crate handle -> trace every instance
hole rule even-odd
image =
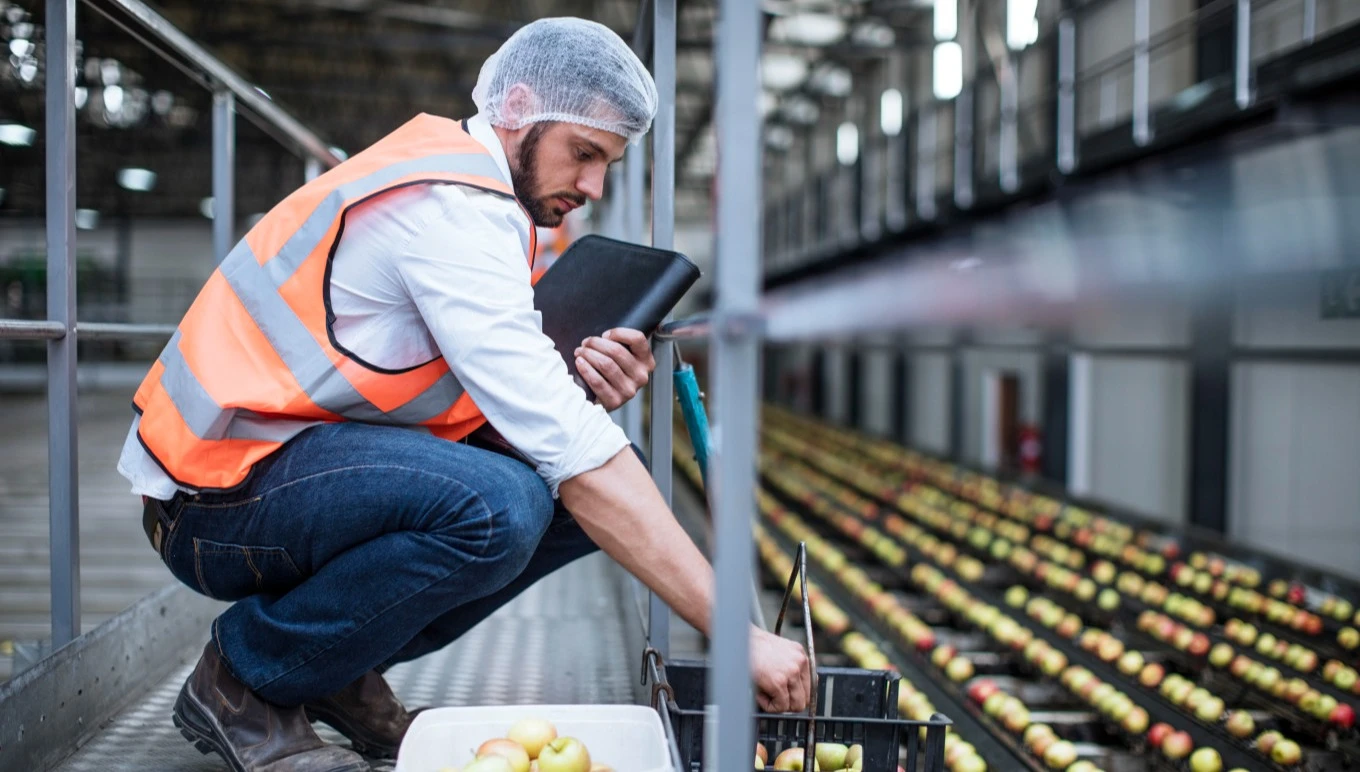
[[[810,692],[808,706],[808,722],[804,756],[805,769],[809,758],[815,759],[815,730],[818,696],[818,676],[813,635],[813,621],[810,611],[808,595],[806,542],[799,541],[794,570],[791,574],[781,604],[780,612],[776,621],[774,633],[779,636],[787,611],[789,601],[796,581],[799,587],[803,612],[803,617],[810,683]]]

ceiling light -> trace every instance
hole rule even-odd
[[[762,57],[761,66],[762,80],[765,86],[778,90],[787,90],[799,84],[807,74],[807,63],[804,59],[792,55],[776,53],[770,53]]]
[[[780,150],[787,150],[791,148],[794,142],[794,133],[791,127],[780,124],[772,124],[766,128],[765,138],[767,146]]]
[[[951,41],[937,44],[934,51],[933,79],[935,96],[939,99],[946,100],[955,98],[962,91],[962,50],[957,42]]]
[[[937,41],[953,40],[957,35],[957,6],[958,0],[934,0],[933,28],[934,36]]]
[[[18,57],[26,57],[34,51],[35,45],[30,41],[26,39],[16,37],[10,41],[9,48],[13,56]]]
[[[802,96],[794,96],[785,100],[780,110],[787,120],[797,124],[810,125],[816,123],[820,114],[820,110],[817,104],[809,98]]]
[[[772,40],[789,43],[814,46],[825,46],[840,40],[846,32],[846,22],[835,15],[820,13],[801,13],[793,16],[778,17],[771,22],[769,34]]]
[[[776,109],[778,105],[778,100],[776,96],[770,92],[762,90],[759,99],[759,105],[762,117],[766,117]]]
[[[883,91],[880,102],[880,127],[885,136],[897,136],[901,131],[903,123],[903,101],[901,92],[891,88]]]
[[[207,219],[214,219],[215,213],[215,199],[212,197],[206,197],[200,200],[199,212]]]
[[[106,85],[111,86],[115,86],[119,84],[121,80],[121,66],[116,60],[108,59],[100,61],[100,79]]]
[[[103,89],[102,98],[105,110],[113,115],[121,112],[123,107],[125,94],[123,88],[114,84]]]
[[[892,28],[879,21],[870,19],[863,22],[856,26],[851,34],[851,41],[857,46],[877,48],[889,48],[896,42],[896,37]]]
[[[18,147],[26,147],[32,145],[36,137],[36,130],[24,125],[12,123],[0,123],[0,144]]]
[[[99,211],[92,209],[76,209],[74,217],[75,224],[78,229],[87,230],[92,230],[97,227],[99,220]]]
[[[851,122],[844,122],[838,127],[836,149],[838,161],[843,165],[849,166],[854,164],[858,158],[859,147],[857,126]]]
[[[827,63],[822,63],[816,68],[809,80],[811,86],[822,93],[837,97],[846,97],[852,92],[853,82],[850,71],[844,67]]]
[[[126,168],[118,171],[118,182],[120,186],[128,190],[142,192],[150,191],[154,188],[157,177],[156,173],[150,170],[142,168]]]
[[[1010,48],[1017,50],[1022,50],[1037,41],[1039,32],[1038,11],[1038,0],[1007,0],[1007,42]]]

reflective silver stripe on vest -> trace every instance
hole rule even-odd
[[[406,176],[425,172],[473,175],[498,180],[510,187],[510,182],[502,178],[498,165],[492,157],[482,152],[439,155],[415,159],[384,167],[366,176],[337,187],[324,197],[298,230],[288,238],[277,254],[265,263],[265,268],[276,288],[287,281],[315,250],[342,212],[347,202],[365,197]],[[521,232],[521,240],[528,252],[527,237]]]
[[[177,330],[159,358],[164,368],[161,384],[187,426],[196,437],[206,440],[239,439],[284,442],[303,430],[321,422],[310,420],[265,418],[247,409],[224,409],[206,391],[190,369],[179,347],[181,333]]]
[[[243,239],[221,264],[220,269],[228,284],[309,398],[321,408],[351,420],[385,424],[408,425],[427,420],[448,411],[465,391],[453,375],[447,372],[422,393],[394,410],[385,412],[362,396],[329,359],[322,347],[284,299],[256,260],[247,243]]]

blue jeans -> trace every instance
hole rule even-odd
[[[204,596],[235,602],[212,624],[212,639],[230,672],[264,699],[289,707],[334,693],[368,671],[388,667],[441,649],[547,574],[598,549],[529,465],[497,453],[410,430],[353,423],[335,423],[307,430],[257,466],[241,489],[228,494],[178,495],[167,508],[171,523],[161,555],[176,578]]]

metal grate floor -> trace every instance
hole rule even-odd
[[[446,649],[388,671],[389,684],[408,707],[435,705],[560,703],[632,703],[630,676],[635,678],[637,661],[625,644],[625,611],[618,603],[611,572],[620,570],[599,552],[549,576]],[[202,756],[177,733],[169,714],[181,685],[192,669],[192,664],[182,667],[107,725],[85,746],[56,769],[62,772],[108,772],[114,770],[204,772],[228,769],[217,755]],[[315,725],[320,735],[329,742],[345,744],[345,739],[322,724]],[[380,763],[373,769],[392,770],[391,763]]]

